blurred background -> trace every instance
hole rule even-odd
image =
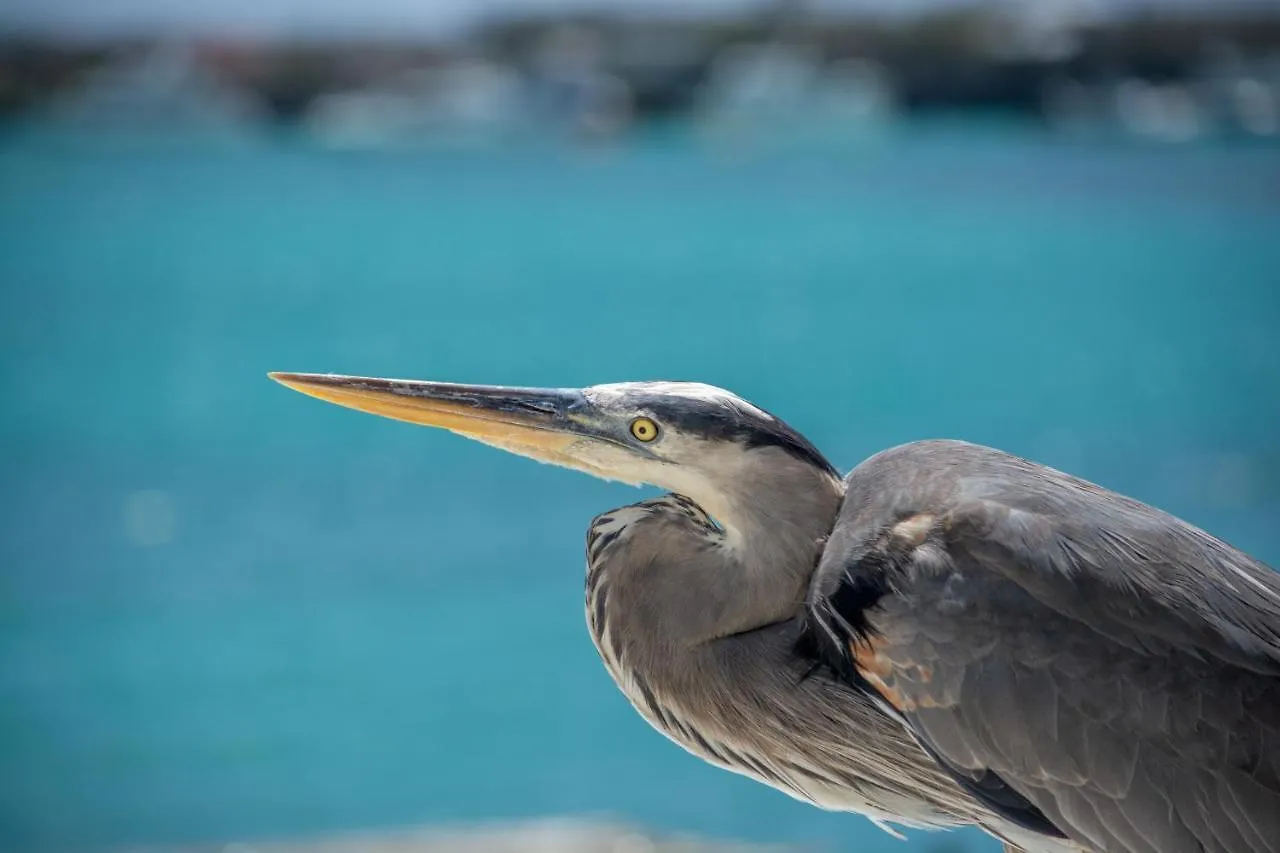
[[[893,839],[857,816],[823,813],[690,757],[647,727],[609,681],[582,626],[583,532],[593,514],[646,496],[439,434],[318,404],[268,382],[266,370],[362,373],[468,382],[574,386],[630,379],[693,379],[725,386],[789,419],[845,470],[876,450],[916,438],[957,437],[1001,446],[1161,505],[1276,566],[1280,549],[1280,3],[1213,0],[745,1],[539,0],[6,0],[0,6],[0,509],[0,848],[15,851],[315,849],[316,839],[370,838],[357,849],[639,851],[696,838],[808,851],[995,851],[996,844],[974,832]]]

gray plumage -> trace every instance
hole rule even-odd
[[[588,539],[589,566],[586,587],[587,623],[608,672],[642,716],[674,741],[709,762],[749,776],[821,807],[858,811],[880,820],[922,827],[943,827],[984,820],[986,810],[963,794],[953,780],[918,750],[909,733],[852,688],[793,651],[804,627],[795,614],[803,589],[783,600],[791,604],[792,616],[758,626],[718,628],[736,617],[731,600],[712,591],[735,582],[731,574],[741,569],[725,565],[715,543],[720,534],[706,516],[687,498],[671,495],[607,512],[593,522]]]
[[[1027,853],[1256,853],[1278,849],[1280,827],[1280,580],[1269,569],[1199,530],[1130,499],[997,451],[955,442],[922,442],[878,454],[842,479],[814,446],[779,419],[724,390],[690,383],[627,383],[582,389],[527,389],[291,374],[274,378],[312,396],[390,417],[446,428],[512,452],[624,482],[656,484],[670,493],[602,514],[587,535],[586,620],[605,667],[634,706],[656,728],[701,758],[825,808],[860,812],[880,822],[931,828],[975,824]]]
[[[1280,574],[1175,517],[1086,482],[990,449],[956,442],[924,442],[887,451],[863,463],[847,479],[847,495],[816,576],[809,604],[834,638],[836,653],[851,659],[945,764],[971,779],[992,772],[1038,807],[1055,826],[1096,850],[1139,853],[1265,853],[1280,850]],[[861,589],[862,608],[841,608],[840,590]]]

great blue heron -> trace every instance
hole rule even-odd
[[[592,638],[618,687],[651,724],[693,754],[820,806],[914,827],[981,826],[1015,849],[1048,853],[1266,853],[1280,849],[1280,575],[1213,537],[1156,509],[1039,465],[981,446],[949,441],[917,442],[877,454],[842,479],[816,447],[778,418],[726,391],[701,384],[660,382],[601,385],[579,390],[510,388],[308,374],[271,374],[290,388],[337,404],[409,422],[441,427],[518,454],[626,483],[655,485],[672,493],[602,514],[587,532],[586,615]]]

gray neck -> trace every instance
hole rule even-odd
[[[700,512],[683,507],[679,500],[659,500],[605,515],[627,527],[596,555],[590,570],[605,594],[598,603],[622,663],[642,668],[665,667],[705,643],[796,617],[801,610],[823,540],[831,530],[844,490],[838,479],[778,450],[763,449],[751,453],[751,461],[717,483],[682,489],[688,498],[719,524],[719,530],[708,527]]]
[[[724,562],[718,573],[725,594],[733,596],[733,613],[726,613],[718,635],[745,631],[795,616],[803,601],[822,546],[833,525],[843,496],[843,484],[837,479],[779,451],[763,451],[755,472],[744,471],[722,484],[717,518],[724,532],[720,548]]]

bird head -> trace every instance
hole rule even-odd
[[[745,489],[768,492],[775,481],[780,495],[793,490],[796,476],[839,482],[835,470],[810,442],[778,418],[726,390],[703,384],[684,382],[633,382],[599,385],[578,389],[521,388],[317,374],[271,373],[271,378],[301,393],[353,409],[416,424],[442,428],[522,456],[582,471],[597,477],[637,485],[648,484],[689,496],[721,522],[734,515],[735,496]]]

